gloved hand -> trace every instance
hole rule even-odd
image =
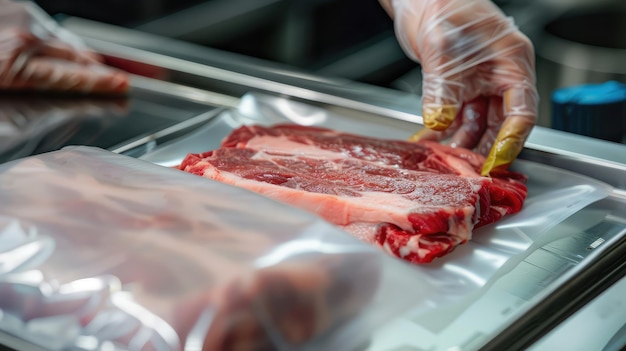
[[[408,56],[421,64],[423,75],[422,100],[424,124],[426,128],[416,134],[414,139],[442,140],[450,138],[450,145],[471,149],[488,156],[481,172],[486,176],[494,171],[506,169],[516,158],[536,121],[538,98],[535,82],[534,49],[529,39],[517,29],[512,19],[504,16],[500,9],[489,0],[379,0],[394,20],[397,39]]]
[[[85,93],[124,93],[128,86],[128,78],[126,74],[102,64],[98,55],[88,50],[79,38],[61,27],[41,9],[30,1],[18,2],[7,0],[0,0],[0,90],[36,90],[65,91]]]

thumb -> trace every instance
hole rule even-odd
[[[458,78],[453,77],[449,78],[444,78],[435,74],[424,73],[422,92],[422,110],[424,126],[432,130],[442,131],[448,128],[455,119],[461,107],[463,99],[463,85]]]

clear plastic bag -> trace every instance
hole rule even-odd
[[[0,330],[48,349],[59,350],[200,350],[349,350],[363,343],[374,328],[431,295],[435,289],[423,273],[346,234],[314,216],[246,191],[179,171],[93,148],[73,147],[0,165]]]

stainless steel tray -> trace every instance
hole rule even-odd
[[[558,187],[575,178],[573,187],[597,187],[607,192],[574,209],[571,216],[562,218],[547,231],[541,231],[541,223],[530,226],[530,231],[517,228],[507,234],[506,230],[476,233],[474,243],[458,249],[449,257],[426,268],[435,278],[442,277],[440,295],[446,295],[446,289],[464,290],[467,285],[476,284],[475,289],[467,289],[445,303],[437,302],[437,308],[428,310],[420,306],[379,331],[373,338],[368,351],[413,349],[418,350],[446,350],[455,346],[464,349],[499,349],[520,346],[525,346],[593,296],[593,286],[610,283],[620,276],[604,272],[598,277],[598,271],[615,264],[608,261],[623,252],[626,245],[626,201],[621,190],[588,178],[537,162],[523,159],[517,162],[517,167],[530,175],[528,201],[553,201],[543,206],[576,206],[575,195],[583,202],[584,194],[563,195],[571,199],[548,199],[544,197],[559,196]],[[224,110],[197,130],[180,138],[161,145],[139,158],[165,166],[175,166],[189,153],[201,152],[217,148],[223,137],[242,124],[258,123],[269,124],[285,122],[324,126],[335,129],[384,138],[406,138],[416,129],[413,123],[387,117],[367,115],[343,115],[296,101],[269,95],[253,93],[244,95],[236,109]],[[444,270],[464,270],[463,283],[443,281]],[[545,220],[546,214],[527,213],[528,220]],[[543,324],[544,332],[527,330],[538,324]],[[503,255],[501,249],[510,253]]]

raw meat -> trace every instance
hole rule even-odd
[[[453,148],[432,142],[412,142],[379,139],[339,132],[322,128],[293,125],[259,126],[242,126],[225,138],[220,149],[198,154],[189,154],[179,167],[181,170],[251,190],[317,214],[363,240],[382,247],[389,253],[415,263],[425,263],[450,252],[457,246],[470,240],[473,229],[497,221],[505,215],[520,211],[527,193],[524,175],[512,172],[502,172],[490,178],[480,176],[480,167],[484,161],[483,157],[468,150]]]

